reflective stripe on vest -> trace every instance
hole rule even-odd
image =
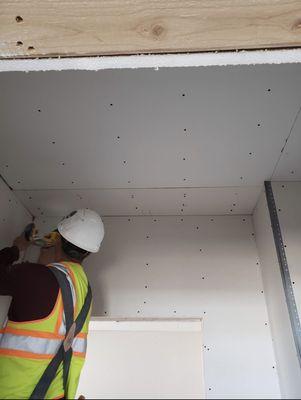
[[[35,354],[44,355],[54,355],[57,353],[58,349],[62,342],[62,339],[58,339],[40,338],[27,336],[17,335],[6,333],[0,335],[0,349],[5,350],[14,350],[27,352]],[[72,348],[75,353],[85,353],[87,346],[87,342],[86,338],[75,337],[73,343]]]

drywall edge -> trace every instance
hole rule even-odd
[[[106,69],[126,69],[149,68],[182,67],[216,66],[239,65],[272,64],[301,63],[301,48],[296,49],[266,50],[223,52],[188,53],[182,54],[156,54],[152,55],[146,54],[126,56],[114,56],[66,58],[30,59],[20,59],[0,60],[0,72],[17,71],[22,71],[26,72],[33,71],[47,71],[54,70],[58,71],[69,70],[90,70],[94,71]]]

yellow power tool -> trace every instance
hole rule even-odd
[[[43,236],[42,237],[38,235],[38,231],[34,223],[30,223],[32,224],[27,225],[24,231],[25,238],[33,244],[40,247],[46,248],[54,246],[57,240],[59,239],[60,235],[58,231],[56,230],[49,233]]]

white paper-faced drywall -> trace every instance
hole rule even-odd
[[[61,72],[0,73],[1,94],[0,105],[1,158],[0,171],[14,189],[132,188],[175,187],[202,187],[259,185],[271,175],[301,103],[301,65],[281,65],[183,68],[152,70],[65,71]]]
[[[13,241],[18,235],[22,233],[25,227],[31,220],[31,216],[24,208],[16,198],[15,196],[8,188],[0,178],[0,249],[8,246],[12,246]],[[0,326],[6,316],[7,310],[9,303],[9,298],[1,296],[0,299]]]
[[[204,321],[204,352],[206,396],[210,398],[279,398],[278,379],[261,277],[260,265],[256,248],[251,218],[247,216],[203,217],[168,217],[156,216],[154,217],[114,217],[104,218],[106,234],[102,247],[98,255],[91,255],[86,264],[86,270],[91,282],[94,295],[93,315],[115,318],[186,317],[202,317]],[[39,220],[40,228],[45,231],[55,228],[58,218],[44,218]]]

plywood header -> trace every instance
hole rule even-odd
[[[301,2],[296,0],[279,1],[275,0],[170,0],[163,2],[159,0],[90,0],[86,2],[79,0],[60,1],[34,0],[21,1],[13,0],[0,0],[0,58],[21,57],[36,57],[75,56],[121,54],[189,52],[201,51],[287,47],[297,47],[301,45]]]

